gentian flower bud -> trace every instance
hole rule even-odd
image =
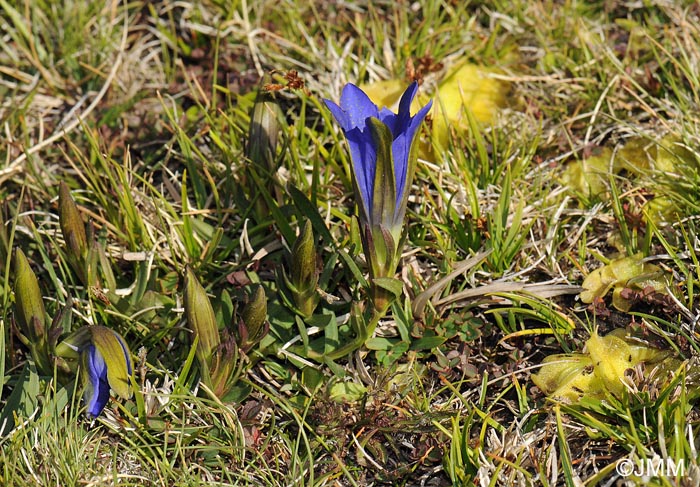
[[[272,199],[280,201],[282,194],[274,179],[277,169],[276,163],[278,142],[281,134],[280,121],[284,117],[273,92],[263,87],[258,94],[250,115],[250,124],[245,152],[246,157],[251,163],[247,177],[247,182],[249,197],[254,200],[253,204],[257,218],[266,218],[270,215],[267,199],[261,192],[267,192]]]
[[[364,251],[369,265],[375,309],[384,312],[390,303],[389,296],[398,287],[380,279],[393,278],[400,256],[403,225],[409,194],[417,163],[417,143],[418,129],[431,107],[432,100],[412,117],[410,110],[411,104],[419,86],[414,81],[401,96],[398,114],[386,108],[379,109],[359,87],[349,83],[343,88],[339,105],[329,100],[324,101],[343,131],[351,153],[353,179],[359,210],[359,217]]]
[[[87,407],[88,414],[94,417],[98,416],[108,401],[110,388],[120,397],[127,399],[131,397],[130,380],[132,369],[130,352],[124,340],[118,333],[104,326],[91,326],[92,341],[82,353],[82,364],[87,373],[86,387],[84,397]]]
[[[247,158],[269,175],[276,171],[275,163],[276,153],[280,131],[279,119],[283,115],[273,93],[263,89],[259,93],[252,109],[246,152]]]
[[[187,266],[184,287],[184,306],[188,326],[198,340],[196,354],[203,380],[207,385],[211,385],[210,376],[210,370],[212,355],[220,345],[220,339],[218,327],[214,311],[206,292],[199,282],[191,269]]]
[[[210,373],[211,377],[211,388],[215,395],[220,398],[224,398],[238,381],[242,369],[239,357],[239,349],[236,341],[236,337],[225,328],[222,333],[221,343],[212,356]]]
[[[68,187],[65,182],[61,182],[59,188],[59,221],[62,234],[66,244],[69,261],[85,284],[86,282],[86,259],[88,252],[88,246],[85,226],[77,206],[71,195]]]
[[[290,263],[290,278],[285,278],[285,282],[291,293],[296,307],[303,317],[308,318],[312,315],[320,299],[317,289],[319,276],[319,271],[317,265],[317,256],[311,222],[307,219],[291,250]]]
[[[239,323],[238,331],[239,333],[239,343],[240,347],[244,352],[249,350],[265,336],[269,330],[269,323],[267,320],[267,298],[264,290],[262,286],[258,286],[251,298],[244,308]]]
[[[122,336],[113,330],[104,326],[86,326],[77,330],[57,346],[57,354],[63,358],[73,359],[78,356],[83,371],[84,393],[84,399],[87,409],[87,413],[93,418],[98,416],[107,404],[110,396],[110,389],[122,398],[127,399],[131,397],[130,379],[133,371],[130,351]]]
[[[19,328],[19,339],[30,348],[32,356],[42,374],[51,375],[53,371],[49,354],[47,320],[42,296],[36,276],[32,270],[26,257],[22,250],[18,248],[15,252],[14,261],[15,283],[14,289],[15,293],[15,319]]]

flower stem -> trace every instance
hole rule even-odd
[[[325,359],[336,360],[349,354],[362,347],[367,340],[373,336],[379,321],[383,317],[385,313],[378,312],[377,310],[373,310],[371,317],[365,328],[363,333],[361,333],[352,341],[330,353],[324,354]]]

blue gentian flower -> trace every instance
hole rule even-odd
[[[124,340],[118,333],[104,326],[93,326],[89,328],[91,335],[91,341],[82,352],[82,359],[86,374],[84,398],[88,414],[93,417],[97,417],[104,408],[110,398],[110,389],[122,398],[127,398],[131,396],[129,379],[132,373],[130,352]]]
[[[417,92],[418,84],[414,81],[403,94],[399,103],[399,112],[395,113],[385,107],[380,110],[361,89],[352,84],[347,84],[342,91],[339,105],[329,100],[325,100],[326,105],[342,128],[350,150],[354,186],[360,210],[359,215],[363,247],[369,266],[372,296],[375,309],[382,313],[386,311],[391,300],[400,294],[402,285],[393,279],[400,256],[403,224],[408,200],[408,193],[416,170],[418,129],[433,104],[431,100],[412,117],[410,110],[412,102]]]
[[[88,382],[86,386],[84,398],[86,403],[87,411],[90,416],[94,417],[98,416],[108,402],[110,395],[110,389],[107,376],[107,367],[103,357],[96,347],[90,343],[84,352],[85,356],[86,369],[88,376]]]
[[[79,358],[81,367],[84,386],[84,400],[86,404],[88,414],[93,418],[99,416],[109,400],[111,390],[120,397],[127,399],[131,397],[131,383],[132,367],[130,351],[124,339],[116,332],[104,326],[83,326],[56,346],[56,356],[68,361],[68,366],[73,371]]]
[[[432,100],[412,117],[410,113],[410,107],[418,89],[418,84],[414,81],[406,90],[400,100],[398,114],[385,107],[380,110],[360,88],[350,83],[343,88],[339,105],[329,100],[324,100],[327,106],[341,127],[348,142],[351,154],[353,174],[357,192],[360,200],[361,219],[372,227],[383,226],[398,238],[404,218],[409,189],[414,175],[416,162],[415,143],[420,125],[431,108]],[[371,120],[376,120],[388,129],[387,138],[378,133],[377,124]],[[380,156],[384,153],[389,159],[387,168],[380,167],[384,162]],[[392,193],[393,201],[378,192]],[[392,172],[394,181],[387,181],[385,176]],[[390,208],[376,208],[379,204]],[[377,168],[385,170],[378,173]],[[391,147],[379,147],[383,144]]]

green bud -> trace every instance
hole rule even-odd
[[[15,281],[15,317],[21,333],[20,340],[30,348],[31,354],[40,372],[45,375],[51,375],[53,370],[49,349],[49,341],[46,314],[41,293],[36,276],[32,270],[25,255],[21,249],[16,249],[14,259]]]
[[[319,272],[317,266],[317,257],[311,223],[307,220],[304,225],[300,234],[295,242],[291,252],[290,271],[290,277],[288,284],[296,306],[303,316],[307,318],[312,315],[319,301],[320,297],[317,291]]]
[[[214,311],[208,296],[191,269],[187,266],[184,283],[184,307],[188,326],[198,339],[196,354],[205,383],[210,383],[209,374],[212,355],[220,344],[220,337]]]
[[[15,317],[21,331],[29,342],[35,346],[46,342],[46,317],[43,299],[36,276],[32,270],[25,255],[19,247],[15,252],[14,264],[15,276]]]
[[[263,170],[262,174],[270,175],[276,171],[275,163],[277,147],[280,133],[280,126],[279,121],[282,114],[273,92],[262,89],[259,93],[252,109],[246,154],[247,158]]]
[[[316,282],[318,274],[316,267],[316,256],[312,226],[309,220],[306,220],[302,229],[292,248],[291,271],[291,282],[298,288],[309,287],[310,282]]]
[[[269,324],[267,321],[267,300],[263,286],[258,286],[250,300],[243,310],[239,326],[239,337],[241,349],[247,351],[264,337],[269,330]]]
[[[283,115],[276,100],[274,91],[270,91],[263,85],[260,89],[250,114],[250,123],[245,154],[250,164],[247,165],[246,180],[247,195],[253,204],[255,219],[259,222],[267,219],[270,214],[270,205],[282,202],[282,191],[275,178],[277,171],[277,153],[281,130],[280,123],[283,119]]]
[[[85,261],[88,251],[88,247],[85,226],[77,206],[71,195],[68,187],[65,182],[61,182],[59,188],[59,220],[61,229],[66,245],[69,258],[72,265],[83,281],[85,281],[86,272],[85,267]]]

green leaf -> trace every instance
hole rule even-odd
[[[423,350],[431,350],[436,348],[443,344],[446,340],[446,337],[434,336],[427,337],[423,337],[411,343],[410,350],[416,351]]]
[[[0,397],[4,397],[2,393],[5,381],[5,356],[6,352],[5,343],[5,327],[4,320],[0,320]],[[2,436],[2,426],[0,422],[0,436]]]
[[[304,349],[304,352],[308,353],[309,342],[309,338],[304,321],[300,316],[295,316],[295,320]]]
[[[336,362],[329,358],[325,358],[324,363],[329,369],[336,377],[341,378],[345,377],[346,373],[345,367],[341,365],[336,363]]]
[[[233,323],[234,305],[229,293],[226,289],[223,289],[220,296],[219,300],[219,304],[217,316],[217,323],[222,323],[225,327],[228,324]],[[221,318],[219,321],[219,317]]]
[[[147,417],[144,397],[133,373],[130,377],[130,381],[132,389],[135,393],[134,397],[136,405],[138,418],[140,424],[145,425],[149,422]]]
[[[13,390],[6,402],[5,406],[0,414],[0,437],[2,437],[14,428],[15,424],[15,418],[21,420],[30,417],[35,411],[38,406],[37,398],[40,397],[41,390],[39,376],[33,362],[28,361],[16,382]]]
[[[331,318],[326,326],[324,330],[324,354],[329,354],[334,351],[339,347],[339,337],[337,321],[336,322],[335,316],[331,315]]]
[[[337,402],[355,402],[361,400],[367,392],[367,388],[361,384],[353,382],[338,382],[330,388],[330,398]]]
[[[345,251],[341,249],[337,249],[338,254],[352,274],[354,279],[356,280],[361,287],[367,287],[367,282],[362,272],[351,256]]]
[[[304,367],[301,372],[301,382],[308,390],[313,391],[324,384],[325,377],[323,373],[316,368],[312,367]]]
[[[372,281],[373,284],[381,288],[390,292],[395,298],[399,298],[403,291],[403,281],[393,278],[385,277],[381,277],[379,278],[374,278]]]
[[[187,382],[189,377],[189,373],[191,369],[197,353],[199,338],[196,334],[192,340],[192,344],[189,352],[184,364],[177,377],[177,379],[173,387],[172,395],[187,394],[188,392]]]
[[[252,389],[252,385],[242,382],[238,382],[237,384],[233,385],[230,389],[220,400],[225,403],[230,403],[239,404],[251,393]]]
[[[393,340],[381,337],[374,337],[366,340],[365,345],[369,350],[389,350],[394,347],[398,340]]]

